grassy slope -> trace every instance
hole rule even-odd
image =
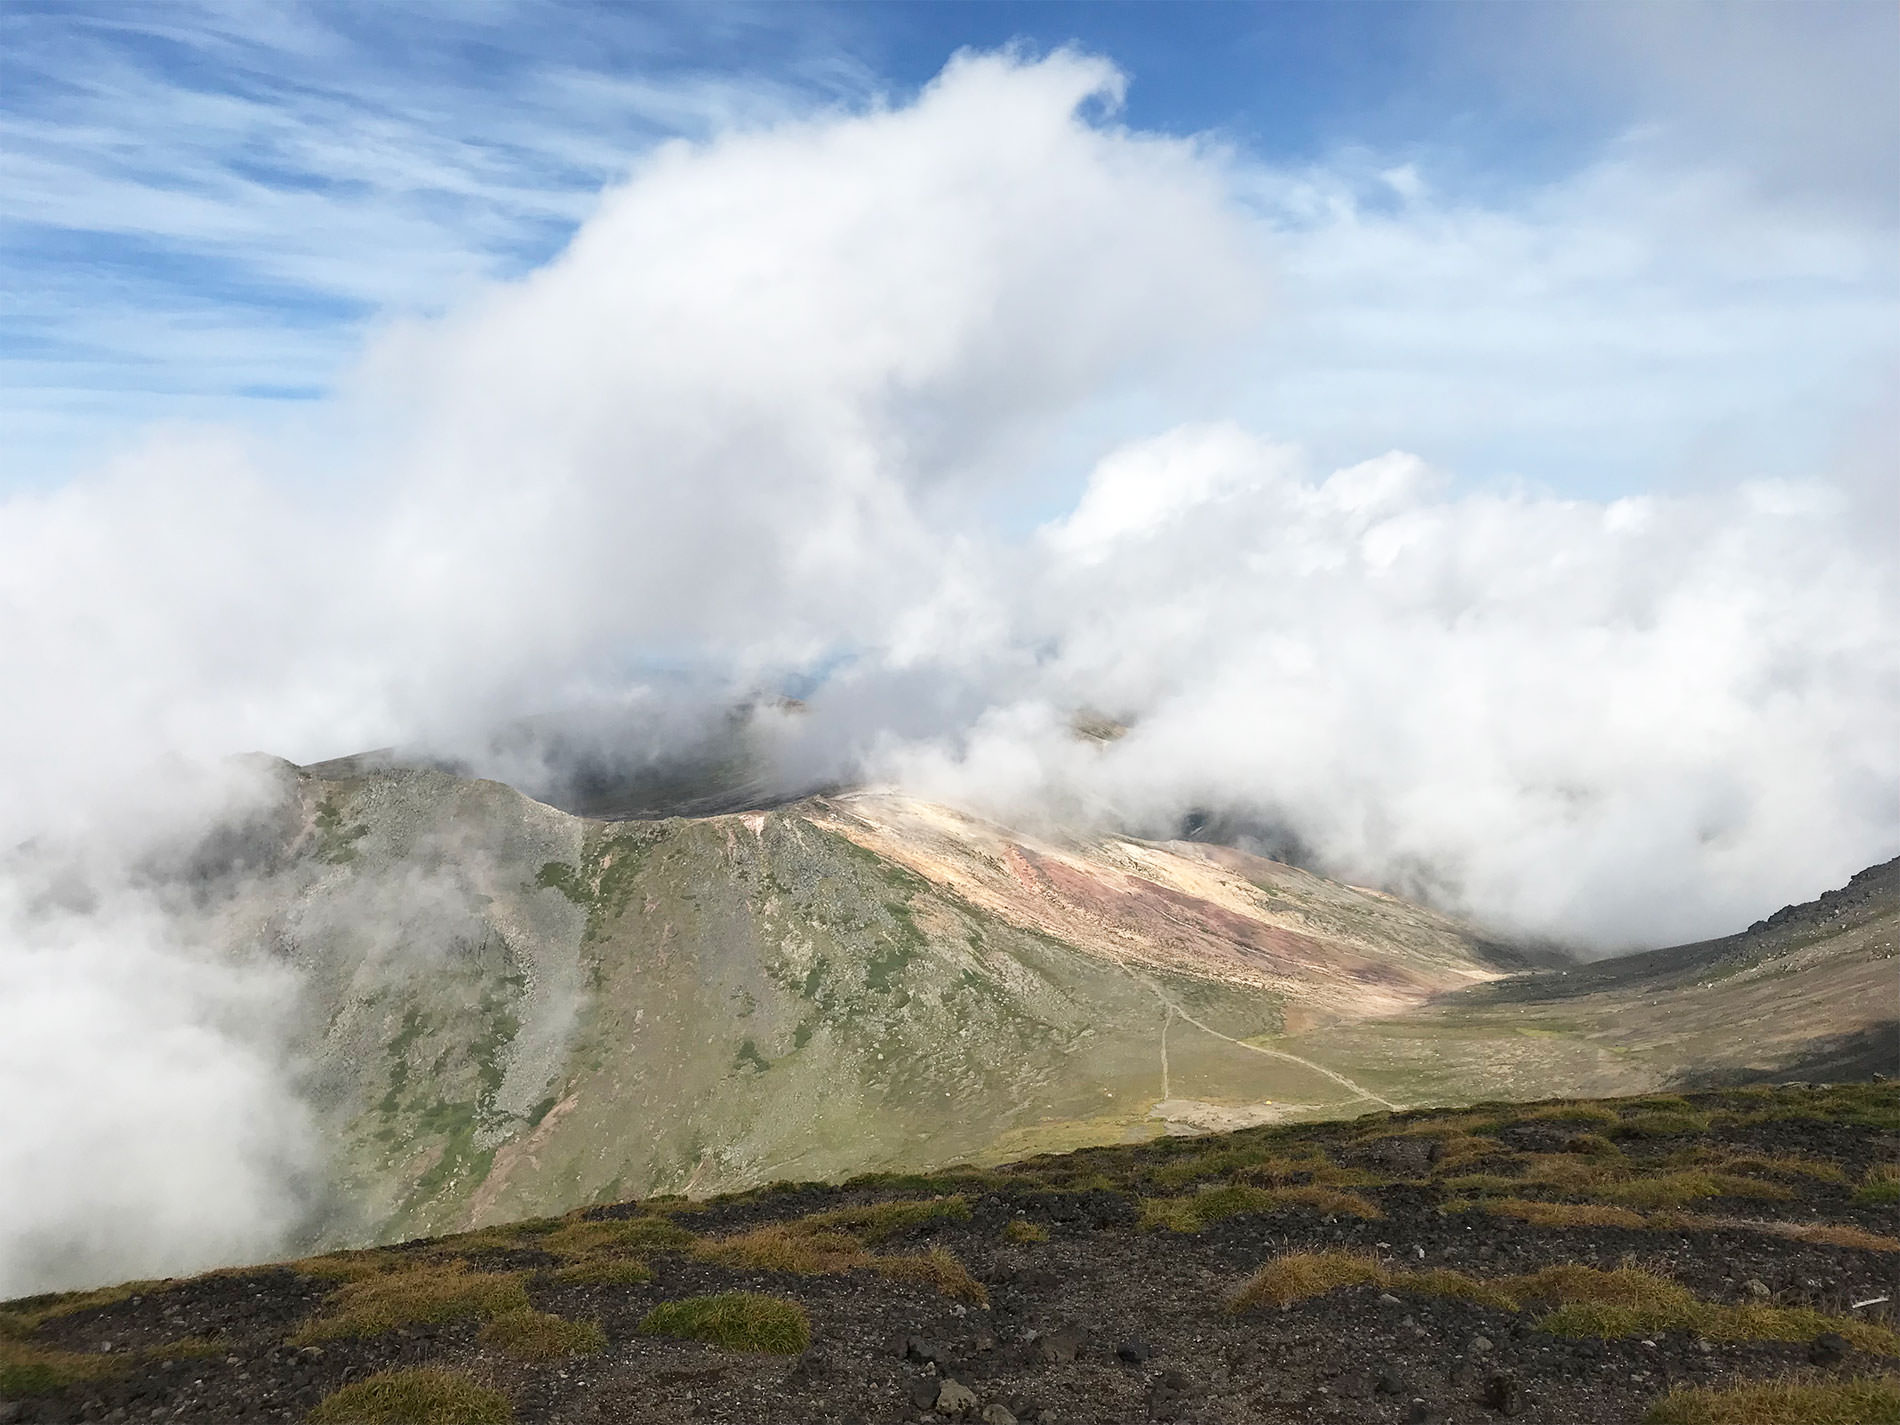
[[[1403,1085],[1414,1102],[1452,1103],[1483,1096],[1526,1098],[1558,1093],[1607,1094],[1677,1086],[1793,1078],[1854,1077],[1900,1067],[1900,995],[1895,989],[1900,939],[1900,860],[1863,871],[1846,887],[1722,939],[1475,987],[1408,1014],[1283,1043],[1375,1087]]]
[[[1483,947],[1428,911],[1218,849],[1119,842],[1037,847],[941,813],[853,798],[705,819],[602,823],[572,818],[500,786],[431,772],[389,771],[293,779],[291,833],[227,919],[232,937],[297,961],[309,985],[302,1036],[313,1098],[342,1154],[321,1242],[385,1241],[663,1192],[716,1193],[768,1181],[985,1161],[1176,1131],[1357,1112],[1369,1102],[1315,1063],[1400,1104],[1653,1087],[1720,1050],[1660,1012],[1673,1040],[1645,1042],[1642,1003],[1689,992],[1617,985],[1540,999],[1548,979],[1518,981],[1354,1029],[1353,994],[1387,1004],[1490,974]],[[1796,983],[1824,1017],[1872,962],[1873,949],[1838,956],[1837,937],[1805,953]],[[1743,970],[1723,979],[1729,990],[1788,1000],[1790,984]]]
[[[1259,987],[1124,966],[973,906],[793,809],[750,817],[587,824],[498,787],[423,771],[298,781],[302,831],[231,916],[232,931],[299,962],[309,983],[302,1049],[312,1065],[311,1092],[344,1153],[323,1241],[380,1240],[657,1191],[713,1192],[783,1176],[826,1177],[1158,1134],[1165,1020],[1172,1098],[1332,1111],[1356,1102],[1350,1091],[1306,1069],[1242,1049],[1228,1040],[1279,1028],[1281,998]],[[1169,1000],[1218,1032],[1173,1017]]]
[[[1388,1318],[1373,1292],[1396,1291],[1423,1318],[1436,1302],[1466,1303],[1444,1325],[1453,1340],[1419,1347],[1437,1365],[1478,1327],[1544,1373],[1539,1390],[1614,1389],[1625,1404],[1652,1398],[1663,1382],[1645,1373],[1556,1370],[1544,1346],[1588,1338],[1711,1342],[1696,1368],[1722,1385],[1772,1373],[1822,1332],[1840,1334],[1853,1376],[1900,1361],[1895,1312],[1871,1288],[1891,1278],[1893,1160],[1900,1141],[1900,1091],[1891,1085],[1852,1085],[1391,1114],[1091,1150],[929,1178],[869,1178],[830,1189],[784,1183],[711,1201],[626,1204],[394,1247],[0,1305],[0,1393],[51,1402],[47,1419],[99,1418],[151,1371],[148,1394],[220,1419],[261,1398],[345,1419],[372,1394],[492,1400],[500,1420],[512,1395],[537,1419],[559,1391],[635,1411],[690,1376],[709,1400],[734,1392],[732,1419],[759,1419],[738,1394],[755,1375],[774,1399],[805,1384],[731,1357],[717,1368],[638,1344],[643,1335],[686,1336],[741,1351],[795,1351],[819,1333],[859,1364],[890,1361],[889,1336],[929,1311],[931,1298],[988,1306],[990,1294],[963,1264],[987,1262],[990,1281],[1026,1246],[1057,1291],[1066,1269],[1098,1324],[1135,1302],[1181,1360],[1206,1336],[1230,1356],[1235,1316],[1251,1338],[1318,1322],[1329,1338]],[[609,1353],[597,1382],[562,1387],[568,1356]],[[1274,1402],[1286,1361],[1262,1377],[1249,1410]],[[1530,1201],[1559,1216],[1532,1229],[1517,1225]],[[1149,1263],[1149,1275],[1101,1270],[1136,1254]],[[1737,1279],[1755,1271],[1784,1284],[1773,1291]],[[1625,1413],[1562,1413],[1548,1418],[1633,1418]],[[1400,1246],[1430,1240],[1433,1261]],[[1317,1349],[1302,1335],[1294,1368]],[[1163,1282],[1171,1260],[1191,1266]],[[406,1373],[366,1376],[398,1362]]]

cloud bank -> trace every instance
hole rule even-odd
[[[813,682],[809,760],[1018,818],[1082,818],[1165,834],[1192,814],[1276,829],[1331,872],[1423,893],[1500,929],[1604,950],[1723,932],[1896,851],[1900,601],[1877,513],[1891,485],[1881,455],[1806,442],[1807,473],[1598,501],[1551,496],[1536,484],[1473,487],[1391,446],[1376,411],[1352,459],[1317,463],[1244,394],[1284,366],[1259,355],[1306,296],[1330,255],[1362,277],[1426,251],[1413,313],[1449,271],[1464,285],[1499,255],[1538,381],[1550,379],[1547,345],[1603,276],[1657,235],[1594,229],[1589,261],[1536,212],[1481,222],[1392,177],[1414,218],[1379,217],[1354,187],[1264,171],[1213,145],[1130,132],[1112,122],[1122,77],[1102,60],[964,55],[912,104],[809,118],[655,151],[544,268],[378,337],[344,392],[285,440],[215,429],[164,432],[98,475],[0,503],[0,628],[11,695],[0,704],[0,838],[54,857],[85,847],[85,895],[60,900],[16,865],[0,899],[0,1291],[258,1254],[284,1234],[317,1154],[260,1012],[295,992],[266,968],[210,964],[185,914],[135,868],[244,791],[177,793],[231,753],[261,748],[304,760],[400,741],[455,747],[522,713],[624,701],[681,661],[735,692]],[[1744,269],[1796,281],[1779,314],[1835,313],[1833,361],[1874,350],[1864,310],[1838,311],[1843,291],[1890,303],[1894,289],[1867,234],[1784,213]],[[1129,735],[1104,747],[1069,733],[1079,707],[1126,721]],[[1594,370],[1642,344],[1641,320],[1611,302],[1621,321]],[[1432,334],[1416,326],[1399,350],[1415,393]],[[139,1243],[86,1243],[98,1220],[143,1222]],[[1351,402],[1332,403],[1323,450],[1341,444]],[[1548,208],[1575,214],[1600,172]],[[1648,258],[1624,263],[1678,293]]]

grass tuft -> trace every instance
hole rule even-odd
[[[1539,1123],[1546,1122],[1604,1127],[1619,1123],[1619,1114],[1600,1105],[1583,1103],[1553,1104],[1524,1114],[1516,1121],[1520,1123]],[[1686,1102],[1681,1106],[1686,1109],[1690,1106]]]
[[[1701,1171],[1684,1171],[1603,1184],[1592,1191],[1594,1195],[1620,1205],[1641,1208],[1662,1208],[1681,1207],[1693,1201],[1715,1197],[1741,1197],[1780,1201],[1793,1200],[1797,1194],[1786,1186],[1732,1174]]]
[[[429,1265],[345,1283],[325,1299],[321,1312],[291,1338],[291,1345],[307,1345],[342,1337],[375,1336],[409,1324],[441,1322],[466,1317],[493,1317],[530,1309],[520,1275],[470,1272],[460,1263]]]
[[[1852,1225],[1818,1224],[1796,1224],[1788,1233],[1797,1240],[1833,1246],[1883,1252],[1900,1252],[1900,1239],[1873,1233]]]
[[[650,1311],[638,1325],[642,1334],[703,1341],[726,1349],[781,1354],[799,1354],[811,1344],[810,1323],[805,1311],[796,1302],[755,1293],[735,1292],[709,1296],[698,1296],[663,1304]]]
[[[1641,1214],[1627,1208],[1598,1204],[1578,1204],[1535,1201],[1518,1198],[1487,1199],[1481,1205],[1486,1212],[1523,1221],[1532,1226],[1558,1228],[1583,1227],[1642,1228],[1648,1223]]]
[[[1145,1228],[1191,1233],[1238,1214],[1269,1212],[1292,1206],[1308,1207],[1329,1215],[1350,1215],[1370,1220],[1383,1216],[1377,1205],[1359,1194],[1330,1186],[1310,1185],[1267,1189],[1243,1184],[1227,1184],[1183,1197],[1142,1199],[1140,1225]]]
[[[734,1269],[787,1272],[799,1275],[826,1275],[839,1274],[870,1266],[875,1257],[856,1239],[837,1232],[799,1232],[780,1224],[768,1224],[734,1236],[698,1242],[692,1252],[698,1260]]]
[[[541,1362],[597,1352],[605,1348],[606,1337],[599,1323],[571,1321],[553,1314],[530,1310],[495,1317],[486,1323],[480,1334],[481,1343],[521,1361]]]
[[[912,1281],[930,1285],[944,1295],[976,1305],[988,1306],[988,1292],[949,1251],[933,1247],[927,1252],[915,1255],[885,1256],[875,1259],[874,1268],[879,1274],[895,1280]]]
[[[49,1393],[71,1385],[116,1373],[129,1363],[124,1359],[56,1350],[0,1336],[0,1399]]]
[[[538,1237],[533,1243],[535,1247],[564,1258],[583,1259],[604,1254],[639,1253],[688,1249],[696,1239],[695,1234],[665,1217],[645,1216],[621,1220],[581,1220],[568,1222]]]
[[[1854,1201],[1865,1204],[1891,1204],[1900,1203],[1900,1164],[1882,1163],[1873,1166],[1867,1172],[1853,1194]]]
[[[1637,1112],[1605,1130],[1606,1135],[1612,1138],[1632,1138],[1649,1139],[1704,1134],[1710,1126],[1706,1116],[1689,1111],[1686,1102],[1681,1110],[1667,1108]]]
[[[967,1221],[971,1215],[967,1199],[959,1194],[922,1200],[898,1200],[813,1214],[788,1225],[800,1232],[846,1234],[866,1246],[876,1246],[926,1223]]]
[[[653,1273],[648,1264],[638,1258],[626,1257],[585,1260],[561,1266],[548,1274],[551,1280],[564,1285],[617,1286],[632,1286],[651,1281]]]
[[[1262,1305],[1283,1307],[1349,1285],[1382,1282],[1387,1274],[1377,1261],[1368,1254],[1329,1250],[1286,1254],[1271,1261],[1254,1274],[1228,1299],[1229,1310],[1238,1312]]]
[[[1644,1425],[1893,1425],[1900,1420],[1900,1378],[1888,1376],[1844,1381],[1809,1382],[1793,1381],[1768,1382],[1722,1387],[1691,1386],[1674,1389],[1654,1403],[1644,1417]]]
[[[1014,1218],[1006,1225],[1003,1234],[1006,1240],[1017,1243],[1035,1243],[1048,1241],[1050,1235],[1047,1227],[1024,1218]]]
[[[306,1417],[311,1425],[507,1425],[513,1415],[507,1398],[460,1375],[432,1368],[384,1371],[343,1387],[323,1399]]]
[[[1900,1335],[1885,1326],[1806,1308],[1722,1304],[1699,1299],[1680,1284],[1633,1267],[1607,1271],[1570,1263],[1525,1275],[1484,1280],[1448,1269],[1413,1271],[1388,1269],[1366,1254],[1328,1251],[1289,1253],[1270,1262],[1248,1279],[1228,1302],[1235,1312],[1260,1304],[1284,1306],[1343,1286],[1370,1283],[1392,1290],[1459,1298],[1504,1309],[1551,1308],[1538,1324],[1544,1331],[1567,1336],[1624,1337],[1674,1329],[1718,1341],[1763,1340],[1803,1341],[1832,1330],[1861,1350],[1900,1355]]]

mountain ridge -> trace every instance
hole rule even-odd
[[[1537,968],[1435,911],[1206,842],[1027,834],[890,791],[852,791],[707,816],[606,821],[576,817],[499,783],[354,758],[309,769],[273,763],[278,799],[225,858],[241,868],[214,921],[228,954],[275,957],[295,967],[304,988],[292,1048],[333,1159],[331,1184],[307,1245],[357,1244],[556,1211],[618,1196],[732,1191],[783,1176],[825,1178],[1006,1160],[1039,1151],[1465,1099],[1660,1089],[1688,1074],[1735,1071],[1736,1046],[1635,1043],[1644,981],[1612,966]],[[1785,962],[1816,1002],[1791,1047],[1821,1039],[1814,1015],[1885,1044],[1882,1016],[1866,1012],[1872,939],[1892,941],[1894,889],[1878,877],[1862,909]]]

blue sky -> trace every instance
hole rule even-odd
[[[1511,249],[1647,244],[1651,259],[1578,275],[1578,260],[1556,260],[1576,289],[1515,311],[1434,310],[1428,294],[1334,269],[1330,238],[1280,256],[1287,321],[1209,401],[1339,460],[1402,444],[1478,482],[1522,480],[1599,494],[1738,473],[1791,473],[1882,402],[1895,355],[1893,238],[1895,123],[1879,83],[1900,53],[1891,7],[1857,4],[1730,8],[1425,4],[884,4],[650,5],[468,0],[461,3],[14,0],[0,16],[0,158],[5,168],[7,461],[0,488],[37,488],[87,469],[153,421],[272,422],[332,389],[380,323],[452,307],[486,282],[527,272],[559,250],[608,185],[663,141],[906,100],[960,47],[1077,45],[1115,61],[1129,79],[1118,122],[1136,129],[1211,136],[1257,168],[1267,226],[1292,233],[1313,206],[1352,204],[1358,227],[1405,220],[1406,184],[1422,192],[1404,262],[1495,261],[1445,250],[1452,229],[1518,224]],[[1669,211],[1673,192],[1727,186],[1691,212]],[[1756,253],[1734,251],[1734,228],[1774,229]]]

